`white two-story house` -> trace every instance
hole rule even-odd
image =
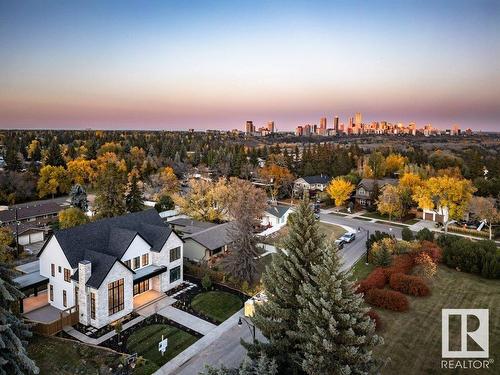
[[[65,230],[56,231],[46,243],[39,254],[40,266],[40,275],[48,279],[48,291],[47,296],[49,304],[61,310],[78,306],[80,323],[100,328],[127,315],[133,311],[135,297],[152,289],[160,292],[164,292],[179,285],[183,278],[182,262],[183,256],[183,240],[163,221],[155,210],[151,209],[118,217],[105,219]]]

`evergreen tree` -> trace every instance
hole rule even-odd
[[[84,188],[79,184],[75,184],[71,189],[70,193],[71,203],[72,206],[78,208],[84,212],[88,211],[88,203],[87,194]]]
[[[278,375],[278,368],[275,361],[268,358],[264,355],[260,355],[258,359],[254,359],[254,360],[247,358],[242,362],[239,368],[235,369],[231,369],[224,366],[220,368],[216,368],[208,366],[206,368],[206,372],[200,373],[202,375]]]
[[[268,301],[262,305],[258,305],[253,320],[256,326],[268,340],[268,343],[258,342],[254,344],[244,343],[248,350],[251,357],[262,351],[268,356],[275,359],[279,367],[280,373],[295,374],[301,372],[301,362],[299,348],[304,339],[298,335],[297,312],[301,307],[297,299],[298,292],[300,285],[310,281],[312,265],[320,259],[321,254],[324,250],[324,238],[321,234],[313,213],[307,201],[303,201],[298,207],[296,212],[288,217],[289,234],[282,242],[284,251],[278,249],[262,278]]]
[[[382,243],[380,250],[376,252],[375,253],[373,257],[373,261],[375,265],[383,267],[387,267],[391,265],[392,261],[392,257],[390,251],[386,245],[385,247]]]
[[[127,191],[125,197],[125,201],[126,207],[129,212],[136,212],[140,211],[144,209],[144,203],[142,183],[139,179],[139,172],[135,169],[129,173]]]
[[[61,152],[60,146],[56,139],[54,138],[52,142],[50,143],[45,160],[45,165],[57,166],[61,166],[66,167],[66,163]]]
[[[298,315],[299,336],[304,337],[305,341],[300,348],[303,352],[302,368],[306,373],[315,375],[328,374],[336,375],[353,374],[368,374],[374,369],[376,362],[372,357],[372,348],[384,341],[375,334],[375,325],[367,313],[369,309],[364,306],[363,298],[361,294],[356,293],[356,287],[348,278],[350,274],[341,270],[340,257],[338,251],[334,246],[330,246],[324,253],[320,263],[312,266],[312,278],[300,286],[298,300],[301,306]]]
[[[19,171],[23,168],[23,164],[21,159],[20,159],[18,150],[17,145],[14,143],[7,147],[6,153],[5,157],[6,169],[12,171]]]
[[[31,333],[28,325],[24,323],[13,313],[12,308],[23,295],[14,285],[12,281],[14,274],[5,264],[0,263],[0,375],[9,375],[13,374],[20,375],[31,373],[37,374],[39,371],[35,364],[27,355],[26,348],[26,338],[31,337]]]

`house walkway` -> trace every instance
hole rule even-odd
[[[157,312],[158,314],[167,318],[204,335],[205,335],[217,327],[217,326],[213,324],[172,306],[166,306]]]

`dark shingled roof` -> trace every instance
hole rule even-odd
[[[230,230],[232,223],[228,222],[229,223],[220,224],[195,233],[184,236],[183,239],[191,239],[197,242],[203,246],[210,250],[214,250],[219,248],[232,242],[230,234]]]
[[[382,179],[372,179],[364,178],[358,183],[358,187],[363,186],[366,190],[370,191],[374,191],[375,183],[377,183],[379,188],[381,188],[388,184],[395,185],[399,184],[397,179],[386,178]]]
[[[58,241],[72,268],[78,268],[78,263],[83,260],[89,260],[92,264],[91,277],[86,284],[92,287],[98,288],[116,261],[121,259],[136,235],[140,236],[151,245],[151,251],[159,252],[172,232],[171,228],[164,223],[155,209],[150,209],[117,217],[104,219],[72,228],[54,232],[54,236]],[[71,278],[78,280],[78,271]],[[39,254],[43,252],[43,248]]]
[[[273,206],[269,206],[264,210],[268,213],[276,217],[281,218],[290,208],[289,206],[277,205]]]
[[[47,215],[51,215],[56,214],[64,208],[62,206],[54,202],[48,202],[50,203],[34,204],[29,204],[21,206],[17,206],[17,212],[18,220],[25,220],[31,218]],[[7,223],[10,222],[15,221],[15,209],[7,209],[9,210],[0,211],[0,221]]]
[[[317,175],[313,176],[309,176],[301,177],[309,184],[326,184],[330,181],[330,177],[326,175]]]

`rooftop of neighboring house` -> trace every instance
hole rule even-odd
[[[322,174],[320,175],[308,176],[300,177],[309,184],[326,184],[330,181],[330,177],[327,175]]]
[[[183,238],[184,240],[191,239],[197,242],[203,246],[210,250],[215,250],[231,243],[232,242],[230,230],[231,230],[232,222],[221,224],[215,224],[215,225],[197,232],[185,235]]]
[[[92,269],[91,276],[86,285],[98,288],[110,270],[117,261],[121,262],[121,259],[134,239],[138,235],[151,246],[151,251],[159,252],[172,232],[171,228],[163,222],[155,209],[146,210],[117,217],[103,219],[87,224],[64,230],[55,231],[53,235],[57,240],[72,268],[77,268],[79,262],[86,260],[92,262]],[[38,255],[42,254],[50,240],[48,240]],[[73,276],[74,280],[78,278],[78,271]]]
[[[284,216],[289,209],[291,209],[291,207],[290,206],[280,205],[269,205],[265,210],[265,212],[278,218],[280,218]]]
[[[56,214],[64,208],[60,204],[53,202],[46,203],[42,203],[19,205],[14,206],[16,209],[12,208],[6,210],[0,211],[0,222],[10,222],[15,221],[16,215],[16,210],[17,208],[17,220],[23,220],[48,215],[52,215]]]
[[[384,186],[388,184],[393,185],[397,185],[399,180],[390,178],[378,179],[372,179],[364,178],[358,183],[358,187],[362,187],[366,190],[370,191],[374,190],[376,183],[378,186],[378,188],[382,188]]]
[[[190,234],[198,232],[218,225],[214,223],[200,221],[189,218],[178,218],[167,222],[171,225],[177,230],[185,234]]]

